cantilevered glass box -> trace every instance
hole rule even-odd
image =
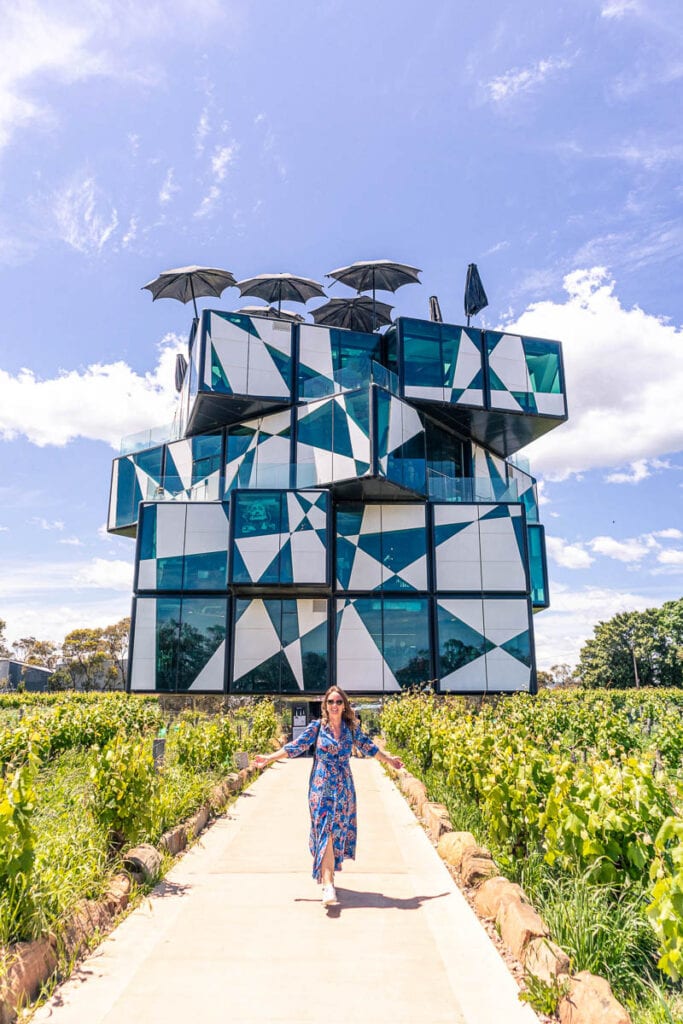
[[[544,537],[539,519],[535,481],[513,454],[567,418],[560,343],[401,317],[383,336],[207,310],[193,328],[189,345],[189,365],[180,399],[181,428],[166,440],[154,432],[126,447],[113,466],[108,529],[137,538],[129,686],[137,691],[319,694],[333,681],[355,693],[377,694],[427,682],[443,693],[505,692],[535,688],[532,613],[549,605]]]

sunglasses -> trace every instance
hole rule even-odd
[[[327,704],[330,705],[343,705],[343,700],[339,699],[328,699]]]

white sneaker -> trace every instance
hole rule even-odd
[[[327,906],[338,902],[335,889],[332,884],[325,884],[322,888],[322,905]]]

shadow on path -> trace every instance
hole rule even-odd
[[[423,903],[450,895],[449,891],[429,896],[416,896],[407,898],[395,897],[372,891],[361,892],[343,889],[336,885],[336,890],[339,901],[337,905],[327,906],[328,917],[338,917],[343,910],[364,908],[410,910],[419,910]],[[294,902],[319,902],[319,900],[296,898]]]

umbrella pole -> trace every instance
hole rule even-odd
[[[198,310],[197,310],[195,294],[193,284],[192,278],[190,276],[190,285],[194,309],[195,318],[198,319]]]
[[[376,321],[375,314],[375,272],[374,267],[372,270],[372,303],[373,301],[372,310],[372,331],[374,334]]]
[[[467,316],[467,327],[471,326],[470,325],[470,318],[471,320],[469,313]]]

